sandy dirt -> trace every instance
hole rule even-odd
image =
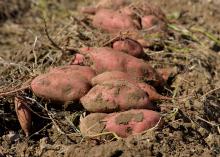
[[[81,46],[102,46],[111,41],[111,37],[107,34],[99,31],[91,26],[91,17],[78,12],[81,7],[90,5],[94,1],[44,0],[34,1],[22,0],[18,2],[2,0],[0,4],[0,125],[0,156],[26,156],[91,157],[120,157],[173,156],[177,157],[197,156],[214,157],[220,155],[220,21],[220,0],[154,0],[162,8],[170,22],[169,28],[169,35],[158,44],[144,50],[150,58],[149,62],[156,68],[173,67],[177,69],[177,74],[169,78],[167,87],[160,90],[160,94],[169,96],[174,99],[155,102],[159,107],[159,111],[165,121],[162,129],[150,131],[124,139],[110,138],[99,136],[92,138],[83,137],[80,133],[79,122],[80,117],[85,115],[85,111],[79,103],[64,104],[63,106],[51,103],[34,96],[29,89],[17,90],[28,86],[33,78],[55,66],[68,64]],[[32,128],[30,137],[26,137],[21,129],[15,112],[14,101],[15,96],[27,101],[32,111]],[[6,92],[19,90],[11,94]]]

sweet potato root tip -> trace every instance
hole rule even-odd
[[[153,86],[149,85],[145,83],[138,83],[138,86],[144,91],[148,94],[149,98],[151,101],[160,100],[168,100],[172,99],[172,98],[160,95]]]

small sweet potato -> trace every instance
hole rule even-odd
[[[145,16],[141,18],[142,29],[144,29],[151,32],[152,33],[164,31],[166,28],[166,27],[165,23],[155,16],[153,15],[147,15],[149,16]]]
[[[29,136],[31,128],[32,122],[31,113],[30,109],[26,106],[28,104],[22,100],[18,99],[20,98],[15,97],[14,103],[15,105],[15,109],[20,125],[26,136]]]
[[[156,127],[161,127],[162,124],[161,117],[157,112],[149,110],[138,109],[136,110],[131,110],[123,112],[114,113],[108,114],[97,113],[93,113],[87,116],[83,119],[81,119],[80,124],[80,129],[81,133],[85,136],[91,136],[99,134],[99,133],[108,132],[116,133],[119,136],[124,138],[130,136],[128,135],[133,135],[144,132],[145,131],[151,128]]]
[[[108,9],[102,9],[98,10],[93,18],[93,26],[94,26],[101,29],[111,33],[114,33],[127,30],[131,30],[136,29],[135,23],[133,21],[131,17],[123,13]]]
[[[111,71],[109,72],[105,72],[101,74],[100,74],[93,78],[91,82],[93,86],[99,84],[101,84],[107,81],[116,80],[125,80],[129,81],[129,82],[134,84],[140,88],[148,94],[149,96],[150,101],[153,101],[163,99],[170,99],[169,97],[163,96],[159,94],[153,86],[149,85],[141,80],[139,80],[133,77],[133,76],[123,72],[117,71]]]
[[[131,55],[135,57],[141,57],[139,56],[143,55],[143,49],[142,45],[138,42],[134,40],[127,38],[123,40],[118,40],[114,42],[112,46],[113,48],[113,49],[124,52]]]
[[[107,81],[102,84],[97,85],[94,87],[83,97],[80,100],[85,109],[91,112],[100,112],[107,113],[117,111],[123,111],[131,109],[140,109],[144,108],[153,109],[154,107],[150,102],[147,94],[137,86],[125,80],[114,80],[110,81]]]
[[[162,77],[157,73],[155,69],[151,67],[151,65],[142,60],[127,54],[120,51],[117,51],[110,48],[104,47],[100,48],[85,48],[81,50],[81,54],[84,55],[84,64],[92,67],[96,72],[98,74],[108,71],[120,71],[125,72],[139,79],[149,82],[155,86],[162,85],[163,85],[164,81]],[[73,62],[73,63],[77,63],[77,62],[76,58]]]
[[[40,97],[41,97],[52,100],[53,101],[63,102],[74,101],[78,100],[88,92],[91,87],[90,80],[94,75],[92,74],[94,74],[90,69],[89,67],[85,67],[83,68],[75,66],[66,66],[64,67],[56,68],[50,71],[49,73],[43,74],[35,78],[31,83],[31,88],[34,94]],[[73,70],[74,68],[79,69],[77,70]]]

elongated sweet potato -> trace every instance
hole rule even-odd
[[[97,113],[93,113],[89,115],[80,121],[80,127],[81,133],[85,136],[91,136],[96,135],[100,133],[107,132],[112,132],[117,134],[118,136],[123,137],[127,137],[130,135],[132,135],[140,133],[154,127],[161,127],[162,123],[159,113],[149,110],[143,110],[138,109],[140,110],[131,110],[123,112],[114,113],[108,114]]]
[[[154,107],[150,102],[147,94],[137,86],[125,80],[115,80],[111,81],[107,81],[102,84],[97,85],[94,87],[83,97],[80,100],[85,109],[91,112],[100,112],[107,113],[117,111],[123,111],[131,109],[140,109],[144,108],[153,109]]]
[[[98,74],[108,71],[120,71],[125,72],[132,76],[145,81],[149,82],[155,86],[162,85],[164,82],[163,78],[157,73],[155,69],[151,67],[151,65],[142,60],[127,54],[120,51],[117,51],[110,48],[104,47],[100,48],[84,48],[81,52],[82,55],[84,55],[84,64],[92,67],[96,72]],[[71,63],[73,64],[77,64],[78,62],[76,58],[73,59],[75,60]]]
[[[95,74],[89,67],[71,66],[66,66],[64,67],[56,68],[50,71],[49,73],[43,74],[37,77],[33,80],[31,84],[31,88],[35,95],[54,101],[63,102],[74,101],[78,100],[88,92],[91,87],[90,80]]]
[[[158,100],[163,99],[170,99],[169,97],[163,96],[158,93],[157,93],[156,89],[152,86],[147,84],[142,81],[135,78],[133,76],[123,72],[119,71],[112,71],[108,72],[105,72],[101,74],[98,75],[91,80],[93,86],[99,84],[101,84],[107,81],[118,80],[125,80],[129,81],[129,82],[134,84],[140,88],[148,94],[149,96],[150,101]]]
[[[141,44],[134,40],[127,38],[127,39],[115,41],[113,44],[113,49],[124,52],[131,55],[135,57],[141,57],[142,54],[143,56],[143,48]]]
[[[14,104],[15,102],[15,109],[20,125],[26,136],[29,136],[31,128],[32,120],[31,116],[31,112],[29,108],[26,105],[28,104],[22,100],[18,99],[20,98],[15,97]]]
[[[133,21],[131,17],[123,13],[108,9],[101,9],[99,10],[98,10],[93,18],[93,26],[99,28],[108,32],[114,33],[127,30],[131,30],[136,29],[135,23]]]

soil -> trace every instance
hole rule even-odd
[[[156,45],[144,50],[150,58],[150,63],[156,68],[177,68],[177,74],[169,78],[167,87],[160,90],[160,94],[169,96],[174,99],[155,102],[165,122],[163,128],[159,130],[148,131],[142,134],[133,136],[123,139],[116,137],[109,139],[102,138],[98,136],[93,138],[85,138],[80,134],[79,125],[79,118],[87,114],[77,101],[63,106],[54,104],[34,96],[27,87],[30,83],[30,80],[53,67],[68,64],[81,46],[102,46],[109,42],[112,38],[107,34],[99,31],[92,27],[90,17],[79,12],[79,8],[90,4],[96,1],[45,0],[33,1],[22,0],[18,2],[2,0],[0,4],[0,125],[0,156],[39,156],[92,157],[102,157],[163,156],[201,156],[210,157],[220,156],[220,21],[220,0],[154,0],[166,14],[170,22],[169,28],[169,35],[163,40],[162,45]],[[15,96],[24,99],[29,104],[32,111],[32,128],[30,137],[26,137],[21,129],[15,112],[14,101]]]

